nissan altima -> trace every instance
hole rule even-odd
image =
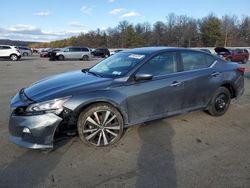
[[[231,99],[237,98],[243,94],[244,88],[244,69],[239,64],[225,61],[217,56],[202,51],[182,48],[154,47],[147,47],[128,50],[120,52],[102,61],[91,68],[55,75],[41,80],[26,88],[21,89],[11,100],[11,112],[9,123],[10,140],[16,144],[27,148],[38,149],[46,149],[53,148],[54,141],[60,133],[77,132],[84,143],[95,146],[107,146],[116,142],[120,139],[125,127],[153,120],[196,110],[203,110],[214,116],[221,116],[228,110]]]

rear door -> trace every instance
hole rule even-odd
[[[216,59],[211,55],[200,52],[192,51],[181,51],[180,54],[182,65],[182,74],[184,85],[184,92],[185,92],[182,105],[182,110],[187,111],[194,109],[204,108],[208,103],[211,97],[215,91],[218,87],[218,84],[222,78],[221,72],[217,71],[214,65],[216,64]]]

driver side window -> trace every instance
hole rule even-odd
[[[160,75],[169,74],[177,72],[177,68],[176,53],[174,52],[165,52],[154,57],[147,62],[140,68],[138,72],[141,73],[146,73],[151,74],[154,76]]]

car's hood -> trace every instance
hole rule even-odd
[[[79,92],[86,92],[101,89],[108,86],[112,82],[112,78],[105,78],[99,77],[86,73],[85,73],[80,70],[78,71],[70,72],[57,75],[46,78],[37,82],[33,84],[29,87],[24,90],[26,96],[31,99],[37,102],[48,100],[56,98],[64,97],[76,94],[79,94]]]
[[[230,52],[227,48],[221,47],[217,47],[214,49],[217,54],[226,54],[224,55],[229,54],[230,54]]]

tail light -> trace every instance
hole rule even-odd
[[[18,49],[15,50],[20,53],[20,50]]]
[[[241,72],[242,75],[244,75],[246,68],[242,67],[238,68],[237,70]]]

